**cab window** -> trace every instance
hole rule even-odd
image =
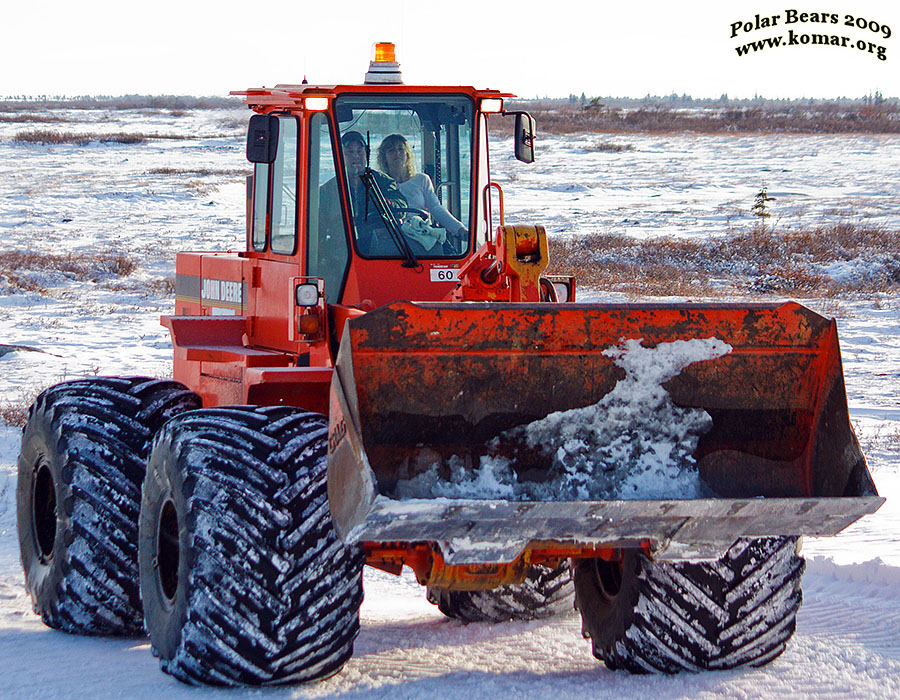
[[[297,190],[298,172],[297,151],[298,121],[295,116],[279,115],[277,154],[273,163],[256,163],[254,169],[253,213],[251,242],[254,250],[262,252],[266,250],[270,241],[272,252],[289,255],[296,251],[297,229]]]
[[[271,246],[273,252],[288,255],[294,254],[296,248],[297,226],[297,152],[298,120],[294,117],[280,117],[278,154],[272,166],[271,211]]]
[[[265,163],[256,163],[254,169],[254,189],[253,202],[254,212],[252,220],[252,243],[255,251],[264,251],[266,247],[266,232],[269,164]]]
[[[474,103],[465,95],[354,95],[339,96],[335,104],[339,130],[338,146],[343,162],[344,178],[342,183],[353,245],[363,258],[405,258],[411,253],[418,259],[461,258],[468,254],[475,203],[471,199]]]

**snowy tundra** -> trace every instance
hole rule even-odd
[[[617,697],[900,698],[900,509],[894,496],[900,495],[900,299],[886,292],[866,298],[801,300],[815,309],[838,318],[850,413],[880,493],[889,499],[881,509],[834,538],[804,541],[807,564],[797,630],[785,653],[765,668],[691,675],[638,677],[610,671],[592,657],[575,611],[546,621],[461,625],[442,616],[411,577],[366,571],[361,633],[352,659],[338,675],[314,685],[226,691],[233,698]],[[88,375],[168,375],[171,347],[157,317],[172,307],[164,279],[173,276],[175,251],[238,248],[243,244],[244,176],[250,170],[243,156],[244,111],[59,110],[52,130],[82,133],[132,132],[160,136],[137,144],[39,145],[15,142],[16,133],[36,125],[0,120],[0,254],[70,255],[83,262],[73,270],[23,257],[16,269],[0,269],[0,405],[10,413],[52,382]],[[535,167],[521,166],[508,157],[509,143],[495,148],[494,175],[505,188],[508,221],[540,223],[558,237],[600,230],[635,235],[716,236],[731,228],[752,228],[752,198],[763,184],[777,200],[774,211],[778,226],[798,228],[845,221],[899,230],[900,136],[622,136],[611,139],[634,147],[617,153],[595,148],[599,135],[544,138]],[[66,636],[41,625],[24,591],[15,524],[16,461],[21,430],[0,421],[0,698],[195,698],[221,696],[222,691],[186,687],[160,672],[146,638],[109,639]],[[110,252],[120,253],[136,267],[125,276],[108,261]],[[602,290],[581,287],[581,300],[621,299]]]

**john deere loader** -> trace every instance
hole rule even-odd
[[[528,114],[504,111],[505,93],[458,86],[403,85],[391,45],[380,45],[361,85],[292,84],[241,91],[249,108],[246,248],[238,252],[179,252],[174,313],[163,317],[174,347],[173,380],[91,377],[47,389],[32,406],[19,457],[18,526],[26,584],[37,612],[48,626],[76,634],[128,635],[146,630],[164,671],[187,683],[226,685],[302,682],[334,674],[350,657],[358,631],[364,564],[395,573],[408,566],[442,614],[467,622],[533,618],[577,609],[594,654],[612,669],[661,674],[766,664],[782,652],[794,630],[801,594],[800,536],[834,535],[881,504],[850,424],[835,323],[797,304],[588,304],[576,302],[575,278],[547,275],[548,239],[542,226],[506,224],[501,187],[491,180],[487,125],[502,115],[515,117],[514,154],[524,163],[534,160],[534,121]],[[386,139],[403,145],[406,171],[393,178],[384,155]]]

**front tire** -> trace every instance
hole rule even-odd
[[[652,561],[640,551],[626,549],[622,561],[608,562],[599,559],[581,560],[575,567],[576,604],[582,616],[584,636],[591,638],[594,655],[612,669],[622,669],[634,673],[677,673],[683,671],[718,670],[764,665],[782,653],[795,628],[796,615],[802,600],[800,584],[805,562],[798,554],[798,539],[792,536],[738,540],[719,561],[701,563]]]
[[[168,423],[153,446],[143,491],[140,522],[140,582],[147,628],[163,670],[186,683],[234,686],[309,681],[336,673],[350,656],[359,628],[363,557],[361,548],[344,546],[333,529],[326,494],[327,419],[289,407],[258,407],[238,406],[189,412]]]
[[[62,383],[43,392],[31,407],[18,461],[17,514],[21,559],[25,574],[25,586],[32,598],[34,609],[47,626],[72,633],[104,635],[132,635],[142,631],[142,611],[137,583],[137,523],[145,460],[153,433],[173,414],[199,405],[199,398],[177,382],[140,378],[95,378]]]

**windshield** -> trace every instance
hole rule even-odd
[[[464,95],[399,96],[345,95],[336,100],[340,147],[343,159],[355,246],[363,257],[405,259],[462,257],[468,253],[471,205],[470,198],[473,102]]]

